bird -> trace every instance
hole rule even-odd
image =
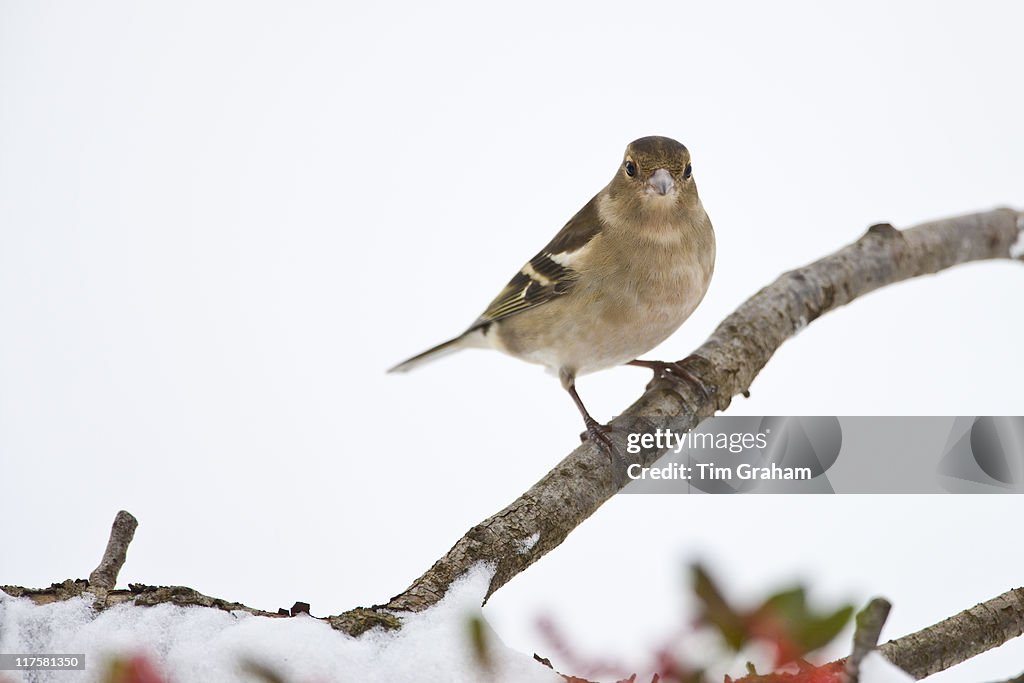
[[[647,136],[629,143],[611,181],[578,211],[540,252],[521,267],[485,310],[463,333],[396,365],[388,372],[404,372],[464,348],[492,348],[531,363],[539,364],[556,374],[584,419],[585,435],[605,450],[613,463],[622,463],[604,427],[589,414],[576,389],[577,376],[625,364],[650,368],[656,377],[693,384],[706,395],[707,389],[685,364],[637,359],[671,336],[700,304],[709,286],[715,265],[716,247],[714,230],[698,195],[689,149],[671,137]]]

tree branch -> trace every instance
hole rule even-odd
[[[891,609],[891,604],[883,598],[874,598],[856,617],[856,626],[853,641],[852,651],[845,663],[847,679],[850,683],[857,683],[859,679],[860,665],[865,656],[870,652],[875,649],[882,629]]]
[[[854,243],[807,266],[786,273],[746,301],[720,324],[708,340],[693,354],[705,384],[714,390],[709,398],[690,388],[658,381],[612,423],[611,437],[624,455],[624,435],[654,421],[680,434],[695,427],[702,419],[728,407],[733,396],[746,392],[755,377],[785,340],[817,318],[883,286],[972,261],[1002,258],[1024,259],[1024,214],[1007,208],[930,222],[900,232],[888,224],[874,225]],[[486,597],[553,549],[619,489],[606,456],[589,442],[573,451],[543,478],[503,510],[473,527],[436,563],[403,592],[384,605],[332,617],[333,626],[355,634],[379,624],[374,615],[424,610],[441,599],[453,581],[476,563],[485,562],[496,568]],[[651,465],[665,451],[648,450],[626,459],[627,464]]]
[[[90,587],[104,591],[109,591],[115,587],[118,575],[126,559],[127,549],[133,538],[138,523],[135,517],[126,511],[121,510],[116,515],[105,551],[100,563],[90,575],[89,580]]]
[[[1024,588],[1016,588],[920,631],[886,643],[878,649],[891,662],[918,680],[958,664],[1024,634]]]
[[[1024,214],[1007,208],[927,223],[901,232],[886,224],[874,226],[856,242],[812,264],[787,273],[753,296],[730,315],[695,353],[705,384],[715,390],[707,397],[686,386],[656,383],[611,424],[621,452],[624,433],[655,420],[679,433],[695,426],[701,419],[727,407],[733,396],[744,392],[778,347],[798,330],[821,315],[882,286],[970,261],[1001,258],[1024,260]],[[356,636],[374,627],[398,628],[401,612],[420,611],[438,602],[455,579],[478,562],[490,563],[495,569],[487,597],[557,545],[618,489],[604,453],[584,443],[508,507],[474,527],[439,561],[404,592],[385,605],[356,609],[327,619],[335,628]],[[948,667],[1020,635],[1024,625],[1024,589],[1018,588],[926,629],[881,646],[882,654],[917,678]],[[125,603],[148,605],[166,603],[199,605],[232,611],[243,610],[262,616],[288,616],[288,610],[271,613],[203,595],[189,588],[131,585],[129,591],[112,590],[96,607]],[[89,590],[88,582],[70,580],[39,590],[0,585],[8,595],[28,598],[39,604],[69,599]],[[117,523],[99,572],[110,558],[119,568],[127,542],[116,541]],[[644,466],[652,464],[663,452],[649,449],[629,459]],[[114,569],[103,581],[113,586],[118,569]]]

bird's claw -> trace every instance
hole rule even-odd
[[[604,426],[589,418],[586,422],[586,431],[580,434],[581,441],[589,440],[600,448],[608,458],[613,471],[616,484],[621,487],[629,482],[625,475],[626,464],[616,447],[608,435],[608,432],[612,431],[610,427]]]
[[[694,372],[685,366],[692,363],[695,357],[691,356],[678,362],[648,361],[635,361],[631,364],[652,369],[654,376],[647,386],[648,391],[657,381],[666,380],[677,384],[685,383],[698,392],[704,400],[710,399],[714,392],[714,388],[709,386]]]

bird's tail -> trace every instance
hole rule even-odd
[[[407,372],[421,365],[462,349],[482,346],[483,334],[478,330],[471,330],[457,337],[440,344],[408,359],[389,369],[387,373]]]

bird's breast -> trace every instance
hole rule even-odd
[[[566,368],[581,374],[619,365],[646,353],[666,339],[685,321],[701,301],[708,287],[714,265],[714,239],[708,223],[707,233],[698,240],[623,241],[606,251],[616,257],[592,263],[583,271],[570,294],[500,322],[495,334],[495,346],[522,359],[542,364],[554,370]],[[614,235],[601,235],[594,239],[616,239]]]

